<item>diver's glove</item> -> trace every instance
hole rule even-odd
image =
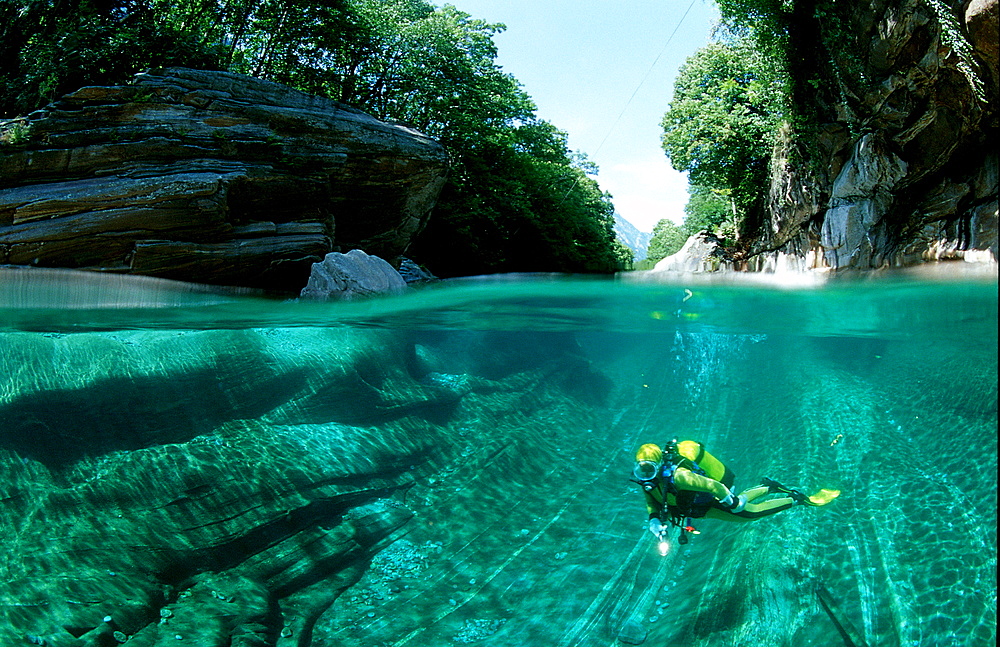
[[[655,517],[649,520],[648,528],[651,533],[658,538],[667,530],[667,526],[660,521],[661,520]]]
[[[737,496],[730,492],[729,492],[726,497],[720,500],[721,505],[731,512],[734,513],[738,513],[743,511],[747,502],[747,497],[743,494]]]

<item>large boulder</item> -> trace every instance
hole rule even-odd
[[[142,73],[128,86],[81,88],[34,114],[0,124],[0,263],[109,270],[199,282],[297,291],[305,284],[312,264],[333,250],[359,248],[395,261],[425,224],[445,178],[448,161],[444,148],[428,137],[401,126],[384,123],[350,107],[278,84],[236,74],[173,68]]]
[[[327,255],[322,262],[314,264],[307,284],[300,294],[302,298],[321,299],[340,298],[347,299],[389,293],[397,293],[406,289],[407,285],[401,274],[385,260],[356,249],[345,254],[336,252]]]
[[[678,252],[662,259],[656,263],[654,270],[661,272],[697,272],[716,271],[722,269],[731,269],[730,260],[726,255],[719,239],[707,232],[702,232],[689,238]]]

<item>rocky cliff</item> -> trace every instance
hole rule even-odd
[[[940,259],[997,260],[998,164],[996,145],[998,92],[997,0],[882,0],[875,2],[835,3],[830,13],[812,12],[813,5],[795,9],[791,30],[797,104],[819,124],[787,135],[774,153],[767,215],[756,226],[745,267],[764,270],[791,259],[794,266],[864,269],[911,264]]]
[[[82,88],[35,113],[0,125],[0,263],[104,270],[164,277],[188,281],[297,291],[305,285],[311,265],[332,250],[359,248],[391,260],[401,255],[426,222],[447,171],[447,154],[439,144],[415,131],[381,122],[347,106],[272,83],[230,73],[171,68],[138,75],[131,86]]]

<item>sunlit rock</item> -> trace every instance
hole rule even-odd
[[[681,249],[673,255],[665,257],[656,263],[653,271],[660,272],[697,272],[716,271],[722,269],[731,269],[731,265],[721,245],[721,241],[706,231],[698,235],[689,237]]]
[[[980,54],[985,64],[983,68],[991,77],[995,86],[1000,79],[998,72],[1000,68],[1000,44],[998,44],[998,21],[1000,21],[1000,11],[997,0],[971,0],[965,9],[964,19],[973,45]]]

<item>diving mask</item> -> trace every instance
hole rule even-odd
[[[650,491],[656,487],[655,479],[658,475],[659,467],[659,463],[646,460],[639,460],[636,464],[632,473],[645,491]]]

